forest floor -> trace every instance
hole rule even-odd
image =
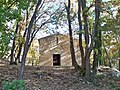
[[[43,67],[37,66],[39,67],[31,66],[26,66],[26,70],[24,74],[24,79],[26,83],[26,86],[27,90],[120,90],[120,79],[111,77],[109,74],[105,73],[96,75],[93,79],[92,77],[91,80],[89,82],[85,80],[81,77],[80,77],[78,72],[75,71],[73,67]],[[2,90],[2,82],[4,81],[8,81],[17,80],[18,76],[18,74],[20,66],[10,65],[0,65],[0,90]]]

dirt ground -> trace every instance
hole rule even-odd
[[[99,75],[90,81],[89,82],[85,80],[83,79],[85,78],[80,77],[78,72],[75,71],[73,67],[44,67],[36,66],[38,67],[32,66],[26,66],[26,70],[24,74],[24,79],[26,83],[26,86],[27,90],[120,90],[120,79],[112,78],[107,74]],[[17,80],[18,76],[18,74],[20,66],[10,65],[0,65],[0,90],[2,90],[2,82],[4,81],[8,81]]]

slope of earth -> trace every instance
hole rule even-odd
[[[114,79],[108,76],[104,75],[99,75],[93,80],[92,78],[90,82],[89,82],[85,80],[81,77],[80,77],[78,72],[75,71],[73,67],[44,67],[26,66],[26,70],[24,74],[24,79],[26,83],[26,86],[27,90],[120,90],[119,86],[120,84],[120,80],[118,79]],[[18,74],[20,66],[16,66],[12,65],[13,66],[7,65],[3,66],[0,66],[0,90],[2,90],[2,82],[4,81],[8,81],[17,80],[18,76]]]

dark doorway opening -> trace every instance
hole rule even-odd
[[[60,66],[60,54],[53,54],[53,66]]]

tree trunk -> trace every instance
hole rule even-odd
[[[102,65],[102,56],[103,58],[102,53],[102,32],[103,31],[99,30],[99,34],[98,39],[99,39],[98,50],[98,57],[99,65]]]
[[[87,48],[89,43],[89,39],[88,26],[88,21],[87,16],[88,18],[87,12],[84,10],[87,8],[86,5],[86,0],[82,0],[82,4],[83,16],[84,24],[85,36],[85,40],[86,46]]]
[[[70,0],[68,0],[68,6],[66,6],[67,16],[69,28],[69,32],[70,44],[70,49],[72,61],[72,65],[76,68],[74,69],[79,69],[80,68],[76,61],[75,54],[74,46],[73,41],[72,30],[71,25],[70,12],[70,3],[71,5]]]
[[[119,72],[120,70],[120,58],[118,59],[119,61],[118,60],[119,63]]]
[[[14,36],[12,47],[11,51],[10,60],[10,65],[16,64],[18,64],[14,62],[14,58],[15,60],[14,56],[15,44],[16,36]],[[16,26],[15,35],[16,35],[18,31],[18,22]]]
[[[91,68],[90,63],[90,56],[92,49],[92,47],[88,48],[90,49],[87,49],[85,57],[86,63],[85,78],[88,80],[90,79],[90,66]]]
[[[119,64],[119,72],[120,70],[120,47],[119,49],[118,53],[119,51],[119,55],[118,59],[119,61],[118,60]]]
[[[20,57],[22,50],[23,42],[21,42],[19,46],[19,50],[17,54],[16,61],[18,60],[19,64],[20,62],[21,64]],[[28,10],[26,10],[26,26],[24,34],[23,33],[23,38],[25,38],[27,31],[28,19]]]
[[[88,52],[89,50],[89,35],[88,28],[88,24],[87,11],[84,10],[87,8],[86,5],[86,0],[82,0],[82,5],[83,15],[82,13],[83,16],[84,24],[85,38],[85,45],[86,43],[85,50],[85,58],[84,56],[85,60],[85,78],[88,79],[90,78],[90,53],[92,52]]]
[[[85,69],[85,63],[84,56],[84,52],[82,44],[82,26],[81,13],[81,0],[78,0],[78,15],[79,29],[80,33],[79,34],[79,46],[81,55],[82,65],[82,69]]]
[[[95,3],[95,28],[94,26],[95,32],[95,40],[94,53],[93,57],[94,57],[93,65],[93,69],[95,73],[96,73],[98,65],[98,61],[101,61],[101,55],[102,57],[101,49],[102,45],[101,38],[101,31],[99,30],[100,22],[99,18],[100,16],[100,8],[101,0],[96,0]]]
[[[21,42],[19,46],[19,50],[16,58],[16,62],[18,59],[19,64],[20,62],[21,64],[20,57],[22,50],[23,42]],[[25,38],[27,30],[27,27],[24,33],[23,38]]]
[[[24,49],[23,53],[21,66],[19,75],[18,79],[20,80],[23,79],[23,76],[25,68],[26,57],[28,52],[28,48],[30,37],[31,32],[34,21],[36,17],[36,14],[40,4],[41,4],[42,0],[38,0],[37,5],[35,9],[34,13],[30,21],[30,23],[28,27],[28,32],[27,33],[25,45],[24,44]]]

